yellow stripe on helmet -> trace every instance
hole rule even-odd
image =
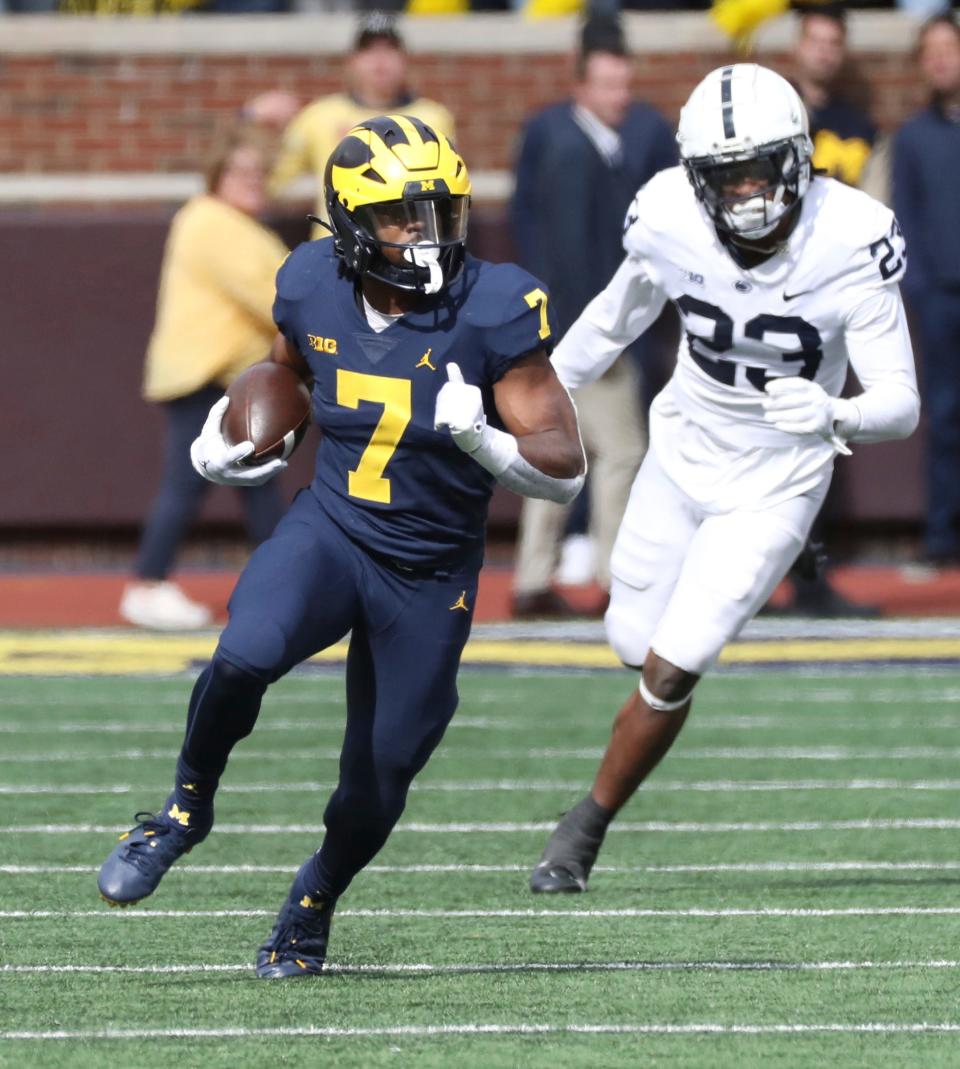
[[[412,193],[446,192],[452,195],[468,196],[472,189],[465,164],[449,140],[415,117],[395,114],[375,117],[357,125],[340,142],[328,162],[325,184],[334,191],[338,200],[349,212],[364,205],[403,199]]]

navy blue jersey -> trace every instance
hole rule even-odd
[[[540,349],[550,352],[557,327],[542,283],[513,264],[494,265],[468,256],[460,277],[442,293],[426,299],[378,335],[367,323],[354,282],[343,275],[330,238],[302,244],[288,257],[278,274],[274,318],[279,329],[307,360],[314,376],[313,419],[322,432],[312,490],[347,535],[374,552],[414,566],[445,565],[482,554],[485,518],[494,478],[455,445],[449,432],[433,429],[436,396],[447,379],[446,363],[457,362],[467,383],[481,387],[488,419],[496,426],[492,387],[518,358]]]

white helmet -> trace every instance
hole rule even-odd
[[[677,137],[681,160],[698,198],[703,203],[717,228],[730,235],[748,239],[761,238],[773,231],[786,213],[797,210],[810,182],[812,149],[807,112],[798,94],[786,80],[773,71],[755,64],[736,64],[714,70],[698,84],[681,112]],[[748,179],[753,187],[744,195],[735,188]]]

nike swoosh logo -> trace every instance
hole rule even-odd
[[[808,290],[806,291],[800,291],[793,294],[788,294],[785,290],[783,293],[783,298],[784,302],[788,302],[793,300],[799,297],[812,292],[812,290]]]

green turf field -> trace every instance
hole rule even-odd
[[[588,895],[547,899],[528,895],[525,878],[558,814],[585,790],[630,677],[616,672],[582,675],[465,671],[460,712],[386,849],[343,899],[333,930],[330,976],[278,984],[253,980],[250,963],[301,860],[316,846],[342,728],[340,675],[296,675],[270,690],[257,731],[236,750],[218,804],[218,830],[142,906],[112,911],[96,897],[95,870],[135,810],[157,807],[168,790],[190,679],[0,678],[0,1066],[236,1067],[275,1064],[358,1066],[808,1066],[824,1059],[841,1066],[960,1065],[960,674],[872,670],[864,676],[851,667],[818,678],[793,672],[719,676],[705,681],[679,744],[611,831]]]

